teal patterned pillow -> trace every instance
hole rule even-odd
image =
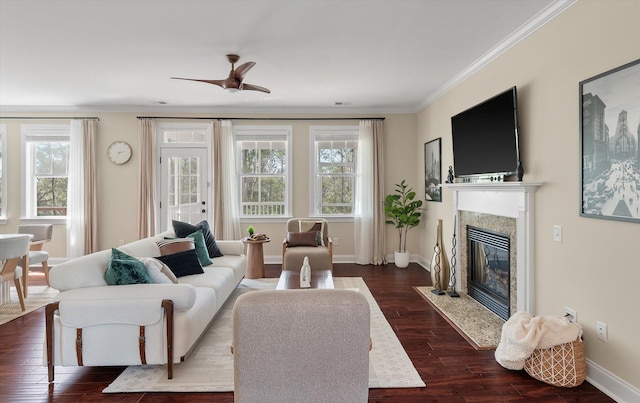
[[[104,277],[107,284],[112,285],[140,284],[153,283],[143,263],[137,259],[115,248],[112,248],[112,254],[106,271]]]

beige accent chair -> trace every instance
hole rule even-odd
[[[48,264],[49,252],[42,250],[44,244],[52,240],[53,226],[52,224],[31,224],[29,225],[19,225],[18,229],[18,233],[23,234],[29,234],[33,235],[29,250],[29,257],[28,264],[31,265],[40,263],[43,268],[47,285],[50,285],[49,280],[49,268]],[[26,296],[28,292],[28,280],[24,279],[23,283],[24,289],[24,295]],[[24,267],[25,277],[28,276],[29,267]]]
[[[242,294],[233,306],[234,396],[236,402],[366,402],[368,398],[370,333],[370,309],[367,300],[361,293],[352,290],[313,289],[309,290],[257,291]]]
[[[26,310],[24,299],[23,288],[21,283],[22,267],[18,265],[24,256],[28,253],[30,237],[29,235],[23,235],[19,236],[13,236],[9,238],[0,238],[0,261],[2,265],[0,272],[0,284],[6,281],[13,280],[15,285],[22,311]]]
[[[322,237],[324,245],[312,246],[288,246],[286,234],[282,246],[282,270],[300,270],[305,256],[309,256],[309,263],[312,270],[333,270],[333,243],[328,234],[328,223],[325,219],[309,218],[292,218],[287,221],[286,228],[287,233],[296,233],[300,232],[300,221],[309,222],[314,221],[322,223]]]

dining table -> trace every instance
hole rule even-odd
[[[7,281],[3,281],[0,285],[0,304],[4,304],[10,302],[10,288],[11,282]],[[20,265],[22,268],[22,280],[23,284],[28,285],[28,278],[29,270],[28,271],[29,260],[28,249],[27,252],[22,258]],[[0,234],[0,248],[2,248],[2,244],[4,240],[27,237],[30,239],[34,238],[32,234],[26,234],[10,233],[8,234]],[[0,267],[4,267],[4,261],[0,262]]]

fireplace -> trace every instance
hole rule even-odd
[[[510,316],[510,242],[509,235],[467,225],[468,254],[468,272],[468,295],[473,298],[506,321]]]
[[[508,293],[509,305],[509,312],[526,311],[535,316],[534,245],[534,192],[543,184],[522,182],[505,182],[501,183],[464,183],[442,184],[452,192],[453,210],[455,214],[459,239],[457,246],[458,266],[455,271],[456,291],[468,292],[469,277],[467,227],[475,227],[501,234],[509,234],[509,263],[510,267],[509,278],[510,285]]]

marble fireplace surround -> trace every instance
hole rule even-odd
[[[466,225],[471,225],[508,234],[510,239],[512,273],[516,273],[515,279],[512,274],[510,302],[512,315],[516,311],[526,311],[535,316],[534,243],[534,193],[542,183],[512,182],[500,183],[463,183],[445,184],[441,186],[453,192],[453,209],[457,225],[456,232],[458,239],[456,247],[457,264],[456,271],[456,291],[467,293],[467,283],[466,276],[467,270]]]

